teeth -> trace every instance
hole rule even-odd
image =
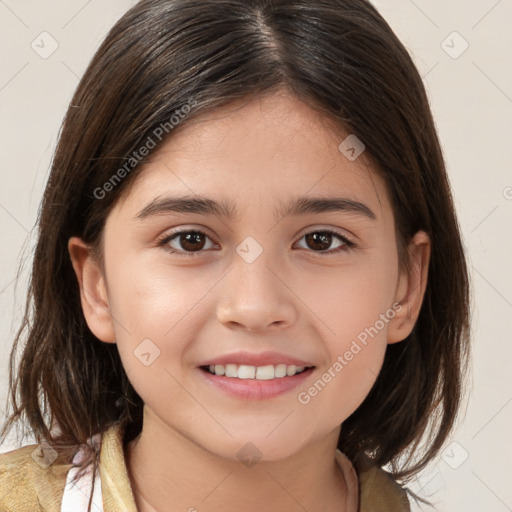
[[[216,375],[242,379],[270,380],[276,378],[281,378],[287,376],[292,376],[302,372],[307,367],[301,366],[283,364],[260,366],[259,367],[247,365],[226,364],[228,365],[209,365],[209,372]]]

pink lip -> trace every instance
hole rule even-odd
[[[209,384],[232,396],[232,397],[244,400],[259,400],[272,398],[292,390],[298,387],[306,381],[314,370],[314,368],[309,368],[298,374],[270,380],[245,379],[231,378],[212,374],[205,370],[199,369],[200,373],[205,377]]]
[[[314,366],[312,363],[272,351],[267,351],[259,353],[253,353],[241,351],[225,355],[203,362],[198,366],[221,365],[231,364],[255,366],[276,365],[281,364],[301,366]]]

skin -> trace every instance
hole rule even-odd
[[[116,343],[129,379],[145,403],[143,433],[126,447],[127,464],[139,511],[167,510],[292,511],[351,510],[346,482],[339,474],[334,455],[342,422],[363,402],[380,372],[387,345],[407,338],[418,316],[426,285],[430,243],[425,232],[418,232],[410,243],[411,274],[400,274],[393,213],[384,180],[375,173],[365,153],[350,162],[337,147],[348,134],[341,134],[323,116],[285,91],[232,107],[183,125],[162,145],[108,216],[103,237],[104,270],[94,258],[89,247],[76,237],[69,239],[69,251],[80,285],[83,311],[91,331],[103,342]],[[239,350],[258,352],[274,350],[309,361],[317,368],[301,388],[267,400],[240,401],[208,385],[197,366],[207,359]],[[155,198],[191,194],[235,201],[241,217],[235,221],[212,215],[166,212],[140,219],[136,215]],[[347,197],[364,203],[376,214],[376,220],[347,211],[304,214],[274,218],[274,209],[298,196]],[[403,306],[368,343],[308,404],[301,404],[296,397],[324,374],[364,329],[371,326],[398,301]],[[194,258],[171,253],[156,241],[177,228],[204,231]],[[330,228],[353,241],[356,247],[334,253],[344,243],[334,235],[323,249],[303,236]],[[148,367],[133,355],[137,346],[148,337],[161,353]],[[254,238],[264,251],[250,264],[235,251],[248,235]],[[235,455],[249,441],[261,452],[261,460],[248,468]],[[190,249],[183,237],[176,237],[167,247],[183,253]]]

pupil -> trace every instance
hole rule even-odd
[[[331,244],[332,234],[324,232],[318,233],[311,233],[306,235],[306,239],[307,243],[313,242],[313,249],[315,244],[320,243],[321,246],[316,248],[322,250],[328,249]]]
[[[204,240],[202,244],[201,245],[200,239],[202,236],[200,233],[196,232],[191,232],[193,233],[189,233],[182,235],[182,239],[181,243],[183,248],[187,250],[191,250],[192,251],[196,249],[201,249],[204,245]],[[199,239],[199,243],[200,244],[194,243],[194,239],[196,243]],[[185,241],[183,243],[183,239],[184,237]],[[187,244],[191,244],[188,246],[187,248]]]

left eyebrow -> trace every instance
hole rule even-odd
[[[232,221],[238,219],[239,215],[235,204],[227,199],[219,201],[201,196],[185,196],[181,197],[157,197],[147,205],[136,215],[134,219],[144,219],[156,215],[174,212],[179,213],[190,213],[204,215],[215,215]],[[295,198],[286,205],[282,204],[273,211],[276,218],[292,215],[299,215],[309,213],[340,212],[345,212],[359,215],[375,221],[377,216],[367,205],[349,198],[335,197],[312,197],[304,196]]]

